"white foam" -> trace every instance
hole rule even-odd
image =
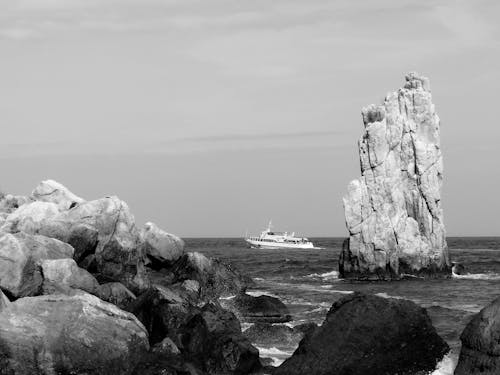
[[[380,292],[382,293],[377,293],[374,295],[384,298],[401,299],[406,299],[400,296],[393,296],[388,294],[384,292]]]
[[[449,353],[445,355],[441,361],[437,364],[436,369],[429,375],[453,375],[458,360],[457,356],[453,352],[449,352]]]
[[[264,295],[277,298],[281,298],[273,294],[266,291],[260,290],[254,290],[252,291],[246,291],[246,294],[256,297],[258,297]]]
[[[500,280],[500,274],[494,273],[484,273],[470,274],[470,273],[462,275],[452,273],[452,277],[456,279],[480,280]]]
[[[281,350],[275,347],[268,348],[264,348],[257,346],[257,348],[259,351],[259,356],[262,357],[267,357],[272,358],[273,362],[272,364],[273,366],[277,366],[281,365],[282,362],[293,354],[293,351],[287,351]]]
[[[241,327],[243,333],[245,331],[254,325],[253,323],[241,322]]]
[[[313,278],[320,278],[324,280],[330,280],[339,279],[339,275],[338,271],[332,270],[334,271],[326,272],[321,274],[315,273],[307,275],[306,277]]]

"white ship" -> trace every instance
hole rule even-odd
[[[313,244],[308,238],[302,237],[295,237],[295,233],[288,234],[288,232],[278,232],[272,231],[272,223],[270,221],[267,229],[261,232],[260,236],[246,236],[245,241],[249,244],[251,248],[270,249],[316,249]]]

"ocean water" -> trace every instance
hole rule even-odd
[[[264,294],[278,297],[287,305],[294,319],[288,324],[292,326],[307,322],[321,323],[333,302],[345,295],[357,291],[375,294],[383,297],[402,298],[410,300],[426,308],[438,333],[447,341],[452,350],[439,365],[433,375],[452,375],[460,350],[460,334],[471,317],[500,294],[500,237],[450,237],[448,241],[452,261],[461,262],[466,268],[466,275],[443,280],[424,280],[420,279],[392,282],[351,282],[339,279],[337,262],[341,249],[343,238],[320,238],[312,239],[315,246],[325,248],[320,250],[264,250],[247,248],[241,238],[203,239],[186,239],[186,250],[200,252],[212,257],[218,257],[254,279],[257,285],[248,292],[255,296]],[[295,347],[270,347],[259,347],[261,357],[272,357],[276,366],[293,353]],[[249,325],[243,325],[244,330]]]

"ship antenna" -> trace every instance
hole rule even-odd
[[[271,231],[272,225],[272,218],[269,222],[268,227],[268,231]]]

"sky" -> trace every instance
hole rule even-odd
[[[441,141],[445,168],[442,200],[448,235],[499,235],[500,187],[497,146],[500,135],[497,112],[500,77],[500,3],[496,1],[345,0],[0,0],[0,190],[26,195],[43,179],[53,178],[87,200],[115,194],[128,203],[139,225],[151,220],[166,230],[184,237],[240,236],[261,231],[271,218],[276,228],[308,236],[347,236],[342,201],[348,182],[360,175],[357,142],[362,133],[361,107],[382,101],[386,94],[402,86],[406,72],[415,71],[430,77],[434,103],[441,120]]]

